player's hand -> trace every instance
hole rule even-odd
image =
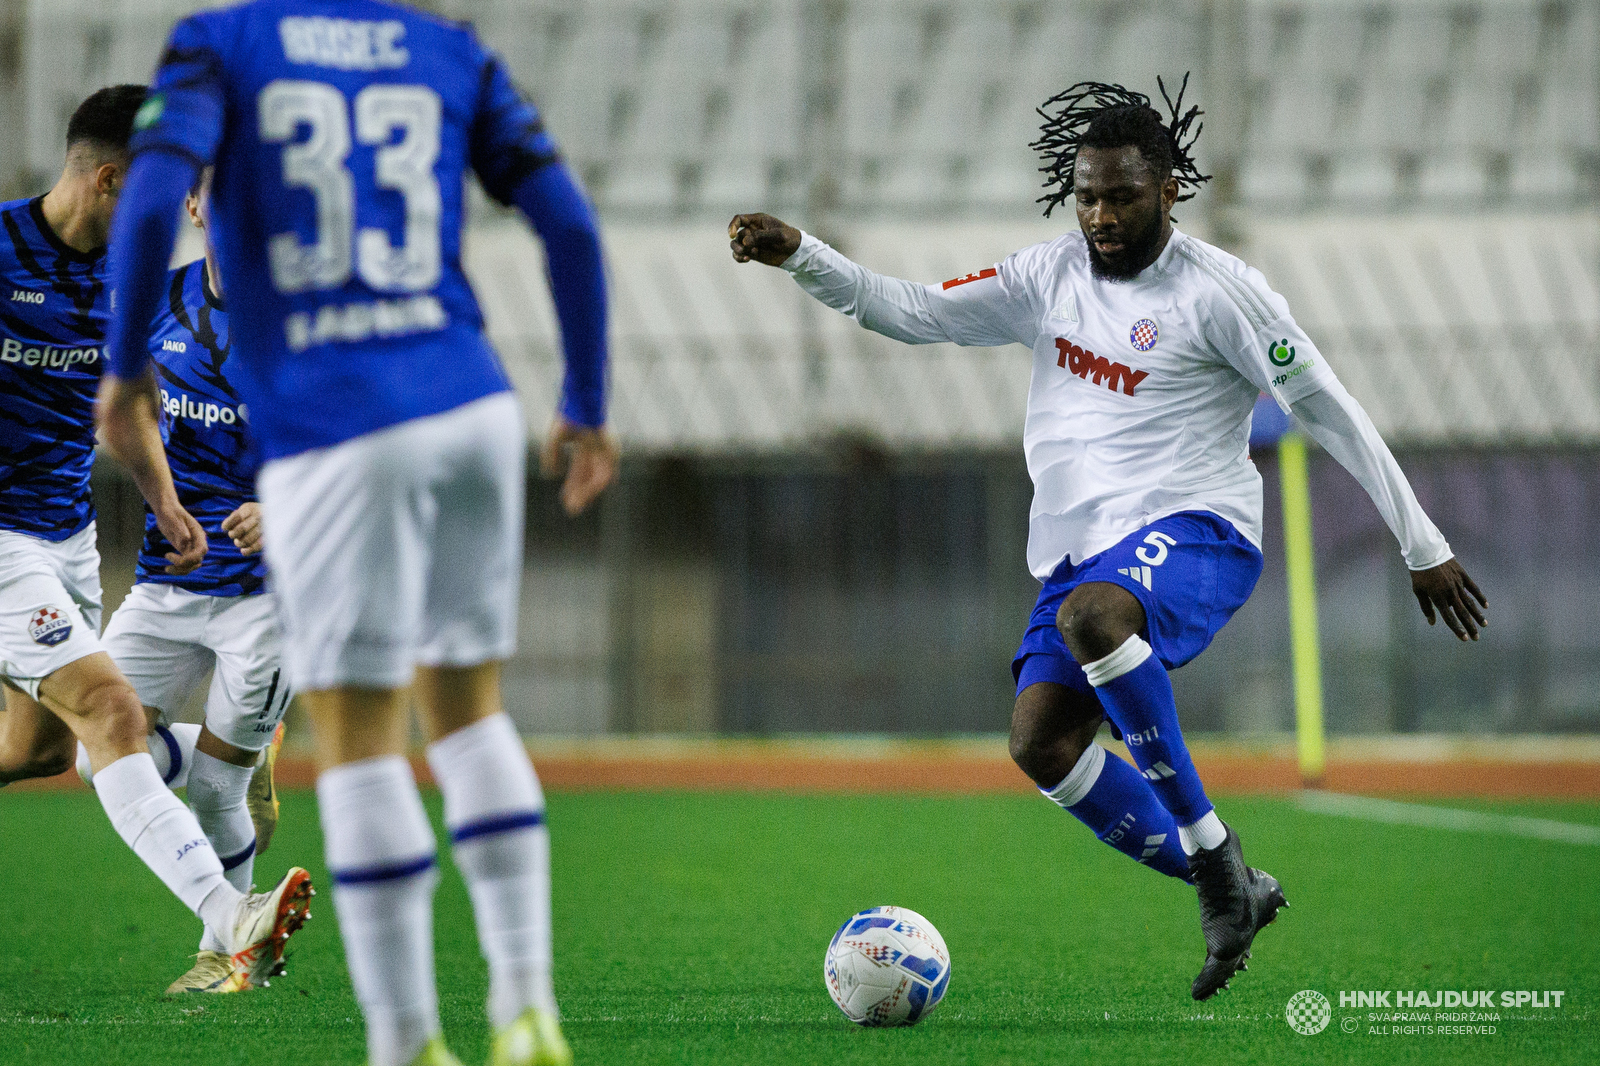
[[[558,415],[552,425],[541,453],[541,471],[548,478],[565,477],[561,492],[562,506],[571,517],[582,513],[616,478],[619,461],[619,448],[614,438],[604,427],[590,428],[577,425]]]
[[[196,569],[204,559],[208,549],[207,536],[197,520],[179,505],[174,504],[154,511],[161,534],[175,550],[165,553],[164,557],[169,564],[163,571],[170,575],[184,575]]]
[[[250,556],[258,553],[262,550],[263,540],[260,506],[258,502],[250,501],[239,506],[222,523],[222,531],[228,535],[243,556]]]
[[[802,237],[801,231],[772,216],[762,213],[734,215],[727,229],[735,262],[745,263],[753,260],[771,266],[780,266],[799,248]]]
[[[1484,610],[1488,601],[1475,583],[1454,558],[1436,567],[1411,573],[1413,591],[1429,624],[1436,624],[1436,611],[1459,640],[1478,640],[1479,629],[1488,626]]]

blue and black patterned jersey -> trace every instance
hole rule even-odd
[[[104,362],[101,352],[109,315],[104,249],[84,254],[65,245],[46,223],[39,198],[0,203],[0,528],[59,542],[84,529],[95,517],[89,482],[95,447],[93,404]]]
[[[255,478],[260,462],[259,451],[246,426],[247,412],[230,381],[228,320],[223,304],[210,287],[204,259],[171,271],[166,300],[152,324],[150,348],[158,379],[166,454],[180,502],[207,532],[209,549],[202,564],[186,576],[164,574],[165,554],[173,550],[147,509],[145,538],[138,562],[137,581],[169,584],[203,595],[238,596],[263,592],[266,570],[263,555],[243,556],[220,526],[243,503],[255,500]]]

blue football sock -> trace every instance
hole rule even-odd
[[[1150,785],[1135,768],[1092,743],[1066,778],[1053,789],[1040,791],[1090,828],[1100,840],[1137,861],[1167,875],[1187,881],[1189,864],[1180,843],[1176,824]]]
[[[1178,721],[1174,695],[1166,670],[1142,638],[1136,635],[1111,654],[1083,667],[1107,715],[1122,733],[1137,766],[1179,826],[1191,826],[1213,809],[1184,743]]]

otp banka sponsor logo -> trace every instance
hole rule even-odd
[[[90,366],[98,363],[100,356],[99,348],[67,348],[48,346],[28,346],[15,338],[7,337],[0,341],[0,362],[31,367],[65,370],[75,366]]]
[[[248,422],[247,406],[243,404],[234,407],[208,402],[195,401],[186,394],[180,393],[175,396],[163,389],[161,393],[164,409],[172,419],[188,419],[202,422],[207,428],[217,423],[231,425]]]

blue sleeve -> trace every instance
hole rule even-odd
[[[110,240],[110,282],[113,295],[113,312],[107,346],[112,374],[126,378],[137,377],[147,367],[150,330],[165,285],[178,212],[200,169],[214,160],[223,130],[222,62],[203,19],[193,16],[176,24],[158,66],[149,97],[136,115],[130,148],[135,154],[114,218]]]
[[[138,154],[130,168],[113,221],[109,244],[112,314],[106,346],[112,374],[125,379],[140,376],[149,363],[148,345],[153,321],[158,311],[168,278],[166,266],[172,256],[178,212],[197,175],[197,165],[187,156],[161,150]]]
[[[177,23],[159,62],[147,101],[137,114],[130,148],[135,154],[155,148],[191,158],[197,169],[213,162],[222,135],[224,118],[223,68],[219,50],[212,43],[207,22],[199,17],[191,17]]]
[[[550,285],[561,328],[566,368],[559,411],[569,422],[593,428],[605,423],[607,356],[607,297],[603,258],[596,219],[565,166],[556,163],[527,176],[514,192],[514,201],[546,244]]]
[[[511,205],[518,188],[528,176],[559,161],[558,152],[536,108],[525,99],[510,79],[498,57],[481,52],[482,64],[474,118],[469,137],[469,161],[487,194],[504,205]]]
[[[561,159],[536,109],[521,96],[497,58],[486,55],[470,145],[471,163],[486,192],[501,203],[517,206],[546,244],[550,284],[561,327],[566,369],[560,407],[561,416],[576,424],[593,427],[604,424],[607,350],[607,307],[605,274],[597,222],[589,205]]]

